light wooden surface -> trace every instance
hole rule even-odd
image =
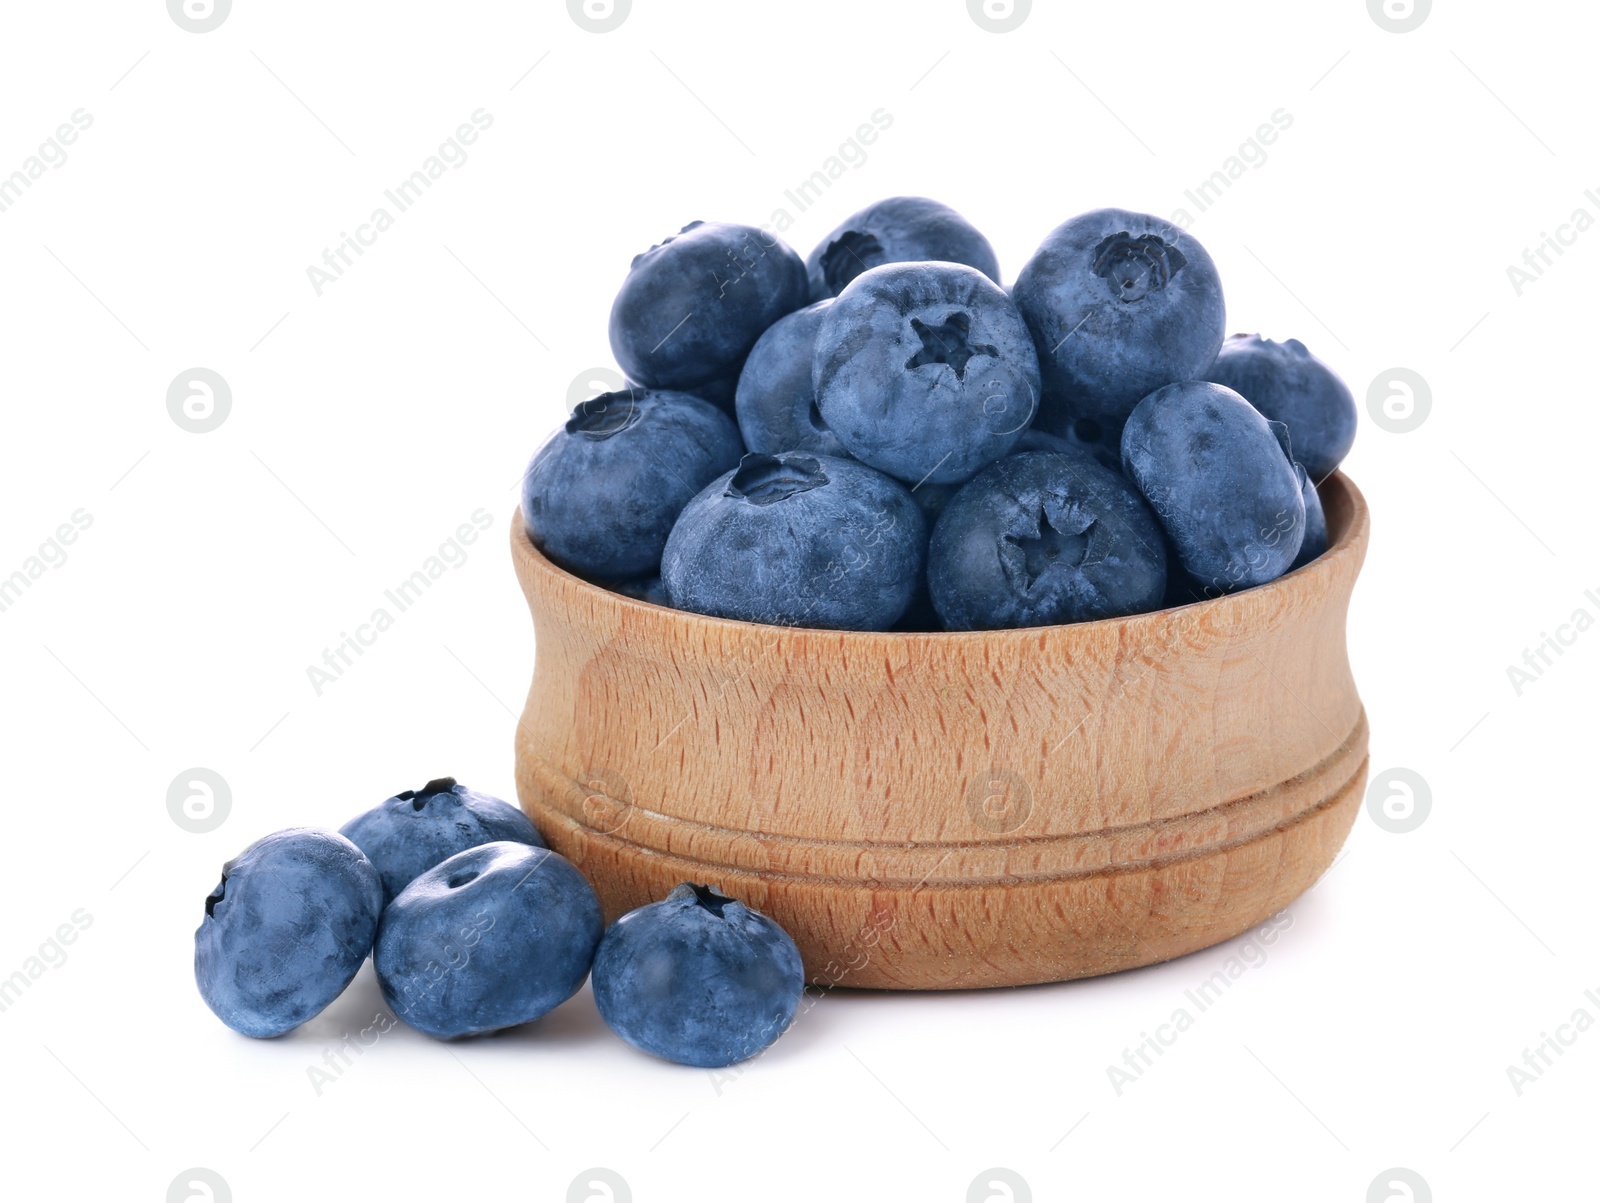
[[[1240,933],[1288,904],[1328,867],[1358,812],[1366,775],[1367,726],[1345,654],[1345,610],[1368,543],[1369,521],[1362,495],[1337,473],[1321,487],[1334,547],[1315,563],[1265,586],[1196,605],[1099,623],[987,633],[873,634],[795,630],[707,618],[641,603],[582,582],[545,561],[513,515],[512,557],[536,625],[536,670],[515,741],[519,798],[549,843],[583,869],[610,917],[663,895],[680,880],[710,882],[777,919],[797,940],[811,981],[855,987],[923,989],[1012,985],[1105,973],[1183,955]]]

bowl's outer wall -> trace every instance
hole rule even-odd
[[[779,920],[795,937],[814,981],[896,989],[999,985],[1069,978],[1163,960],[1228,938],[1275,912],[1310,885],[1332,860],[1358,809],[1366,768],[1366,724],[1345,653],[1346,607],[1367,546],[1370,519],[1358,490],[1338,473],[1321,486],[1332,548],[1312,564],[1264,586],[1177,609],[1087,624],[984,633],[884,634],[814,631],[736,623],[648,605],[586,583],[548,564],[513,517],[513,558],[537,628],[535,674],[516,739],[519,797],[548,840],[586,871],[612,918],[685,880],[712,881]]]

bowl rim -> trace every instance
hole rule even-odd
[[[1183,614],[1186,620],[1246,606],[1256,606],[1271,595],[1333,583],[1335,576],[1355,576],[1362,562],[1370,533],[1370,512],[1362,492],[1347,475],[1337,469],[1317,485],[1332,537],[1337,520],[1343,523],[1323,555],[1264,584],[1202,600],[1128,615],[1073,623],[974,631],[859,631],[750,622],[696,613],[637,599],[586,580],[554,564],[534,545],[523,521],[520,504],[513,510],[511,535],[514,564],[525,584],[529,574],[538,574],[556,581],[561,588],[598,606],[609,606],[650,619],[705,625],[710,631],[838,639],[867,653],[876,648],[898,648],[933,640],[942,646],[981,642],[993,646],[1004,640],[1026,641],[1068,633],[1114,633]]]

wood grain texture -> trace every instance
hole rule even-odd
[[[519,799],[552,846],[575,862],[596,886],[609,919],[688,880],[711,882],[774,917],[796,938],[812,981],[855,987],[925,989],[1012,985],[1093,975],[1169,959],[1229,939],[1282,908],[1325,871],[1354,821],[1366,779],[1367,727],[1344,647],[1347,604],[1367,546],[1370,522],[1362,495],[1339,473],[1321,485],[1333,548],[1316,562],[1265,586],[1189,606],[1116,620],[1005,632],[890,634],[797,630],[713,619],[641,603],[583,582],[548,563],[512,517],[512,557],[536,626],[536,670],[515,741]]]

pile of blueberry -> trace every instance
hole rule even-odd
[[[778,237],[746,225],[696,222],[636,258],[611,310],[610,343],[629,384],[584,402],[532,458],[521,500],[528,535],[552,562],[586,579],[644,600],[713,616],[784,625],[857,630],[979,630],[1076,622],[1161,609],[1264,583],[1323,554],[1328,538],[1316,484],[1335,469],[1353,442],[1357,415],[1350,389],[1299,342],[1224,335],[1224,299],[1214,262],[1192,235],[1157,217],[1108,208],[1079,215],[1053,230],[1006,290],[988,240],[952,209],[924,198],[886,199],[852,216],[803,260]]]
[[[223,1023],[246,1036],[281,1036],[320,1013],[347,987],[370,953],[384,1000],[400,1020],[431,1037],[450,1039],[484,1034],[533,1021],[576,993],[588,976],[603,1020],[629,1044],[667,1060],[706,1068],[748,1059],[775,1041],[792,1021],[803,990],[801,959],[791,938],[774,921],[709,886],[685,883],[605,928],[596,894],[577,869],[547,846],[523,811],[443,777],[390,798],[335,831],[295,827],[266,836],[225,865],[195,936],[195,973],[201,996]]]

